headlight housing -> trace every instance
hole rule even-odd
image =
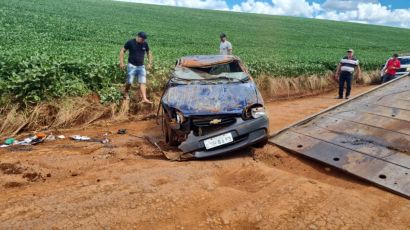
[[[409,68],[408,66],[407,71],[410,72],[410,67]]]
[[[254,104],[254,105],[246,107],[243,112],[242,117],[244,120],[260,118],[261,117],[266,116],[265,108],[260,104]]]
[[[255,107],[251,109],[251,116],[256,119],[257,118],[259,118],[263,116],[266,116],[265,108],[263,107]]]
[[[176,111],[176,120],[178,124],[182,124],[183,123],[187,120],[186,119],[182,113],[180,111]]]

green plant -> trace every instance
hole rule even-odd
[[[106,0],[10,0],[0,2],[0,80],[1,104],[7,103],[34,104],[44,100],[52,100],[56,98],[77,96],[97,92],[104,103],[118,100],[118,94],[112,85],[124,83],[125,73],[118,68],[118,51],[128,39],[132,39],[137,31],[145,30],[149,36],[149,43],[154,55],[154,67],[148,76],[148,86],[151,93],[161,90],[176,59],[184,55],[207,54],[216,54],[218,50],[218,36],[221,31],[226,32],[233,45],[234,53],[243,59],[253,76],[285,77],[289,78],[312,75],[322,76],[329,71],[333,71],[347,48],[354,48],[364,70],[374,70],[380,67],[393,52],[410,52],[410,30],[406,29],[300,18],[213,11],[138,4]]]
[[[97,92],[99,93],[100,98],[100,102],[103,104],[110,102],[112,102],[118,104],[122,98],[122,94],[116,87],[110,86],[112,87],[106,87]]]

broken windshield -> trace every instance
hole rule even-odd
[[[243,71],[238,61],[233,61],[229,63],[215,65],[207,67],[203,67],[193,68],[192,69],[209,74],[210,75],[219,75],[222,73],[232,73],[243,72]]]
[[[193,68],[181,67],[177,67],[175,70],[175,77],[180,79],[187,80],[225,80],[241,81],[241,82],[245,81],[249,78],[247,74],[243,71],[238,61],[234,61],[229,63],[224,64],[220,64],[207,67],[197,67]]]

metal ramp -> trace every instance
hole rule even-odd
[[[280,131],[268,141],[280,147],[320,161],[348,172],[410,199],[410,77],[403,76],[387,84],[382,85],[372,90],[362,94],[350,100],[323,111]]]

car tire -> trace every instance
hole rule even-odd
[[[166,143],[171,146],[179,146],[178,137],[175,131],[170,127],[168,119],[166,119],[166,114],[164,117],[163,115],[163,120],[165,136]]]

